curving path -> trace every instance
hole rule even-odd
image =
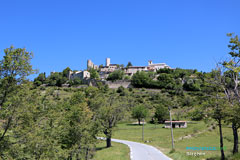
[[[130,149],[130,152],[131,160],[171,160],[171,158],[170,158],[165,155],[160,151],[154,147],[149,145],[144,144],[136,142],[129,141],[125,140],[112,139],[113,142],[116,142],[128,145]],[[101,139],[103,139],[102,137]]]

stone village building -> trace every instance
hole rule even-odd
[[[81,80],[90,78],[90,72],[86,71],[78,71],[76,72],[70,71],[68,75],[68,79],[70,80],[71,79],[77,78],[81,79]]]
[[[148,60],[148,66],[130,66],[126,68],[122,68],[124,67],[118,64],[111,64],[110,59],[111,58],[106,58],[105,66],[99,66],[94,64],[91,60],[87,60],[87,68],[88,70],[92,68],[97,70],[99,71],[100,79],[105,80],[106,80],[109,74],[117,70],[123,70],[125,74],[126,75],[130,76],[130,77],[138,71],[146,71],[146,72],[150,71],[155,72],[159,69],[166,68],[170,68],[169,66],[164,63],[154,63],[150,60],[149,62]],[[80,71],[74,72],[70,71],[69,74],[69,79],[73,79],[77,77],[81,79],[81,80],[88,79],[90,78],[90,74],[89,72],[85,70],[86,71]]]

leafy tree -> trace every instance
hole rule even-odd
[[[67,78],[66,76],[65,78],[61,72],[53,72],[55,73],[50,73],[52,74],[48,77],[47,78],[46,83],[50,86],[56,86],[61,87],[62,85],[62,84],[66,83],[68,79]]]
[[[69,81],[69,84],[72,86],[77,86],[83,84],[83,82],[79,77],[75,77],[74,79]]]
[[[151,80],[151,79],[148,75],[148,74],[142,71],[143,72],[139,72],[139,71],[133,75],[132,78],[131,82],[133,86],[141,88],[142,87],[148,87]]]
[[[148,112],[147,108],[143,105],[137,105],[139,106],[134,107],[132,111],[132,117],[138,120],[138,124],[140,125],[141,120],[146,118],[148,114]]]
[[[37,86],[41,86],[39,85],[45,84],[46,80],[46,78],[45,71],[44,73],[40,73],[37,78],[34,79],[34,84]]]
[[[158,82],[160,87],[163,88],[170,89],[174,89],[175,85],[176,85],[175,80],[174,80],[172,75],[170,74],[165,73],[161,73],[158,77],[159,78],[157,78],[159,82]]]
[[[227,105],[227,104],[225,99],[220,99],[219,95],[216,95],[216,98],[212,100],[209,101],[209,104],[211,109],[212,110],[208,111],[209,116],[213,118],[217,123],[219,128],[220,143],[221,159],[222,160],[226,159],[225,158],[224,149],[223,139],[222,124],[224,119],[225,119],[227,114],[226,113],[225,109]]]
[[[62,73],[64,75],[62,76],[68,78],[69,72],[72,70],[68,67],[64,69]]]
[[[131,62],[129,61],[126,67],[129,68],[131,66],[133,66]]]
[[[174,70],[167,68],[163,68],[158,70],[157,71],[158,74],[163,73],[169,74],[174,72],[172,71]]]
[[[157,119],[158,123],[162,123],[167,119],[169,114],[168,115],[168,111],[167,107],[164,107],[164,105],[160,104],[156,106],[155,115],[154,113],[154,118]]]
[[[234,154],[238,153],[238,130],[240,127],[240,123],[239,118],[240,120],[239,112],[235,112],[240,110],[240,106],[239,103],[240,101],[239,86],[240,60],[240,43],[238,35],[235,35],[231,33],[226,35],[230,37],[230,39],[228,47],[230,50],[229,55],[231,56],[231,60],[230,61],[226,61],[222,63],[223,67],[228,70],[226,82],[230,82],[228,83],[224,83],[223,89],[224,89],[226,96],[227,96],[230,103],[231,104],[229,110],[234,111],[230,113],[229,120],[232,124],[232,129],[234,137],[233,155]]]
[[[107,80],[114,81],[118,80],[122,80],[124,75],[124,72],[121,70],[115,70],[114,72],[110,73],[108,77],[107,76]]]
[[[191,117],[191,120],[198,121],[202,120],[204,118],[204,114],[202,110],[198,108],[195,109],[191,112],[189,112],[189,117]]]
[[[96,87],[90,86],[86,88],[85,91],[86,96],[90,98],[94,98],[98,93],[99,89]]]
[[[90,78],[93,79],[98,79],[99,77],[99,73],[97,72],[98,71],[92,68],[89,70],[90,74]]]
[[[91,157],[90,151],[92,150],[96,141],[96,135],[98,131],[95,124],[92,120],[93,113],[90,111],[85,103],[79,102],[81,103],[76,103],[73,105],[65,104],[64,108],[68,108],[64,113],[64,115],[62,115],[63,119],[61,120],[60,133],[60,138],[61,148],[63,148],[67,154],[66,159],[90,159]]]
[[[2,141],[3,142],[6,135],[11,126],[16,113],[16,108],[20,107],[24,107],[17,103],[16,104],[16,100],[12,102],[12,98],[23,88],[18,84],[22,84],[24,83],[27,76],[33,73],[34,73],[34,71],[30,62],[32,58],[33,54],[32,52],[28,52],[25,48],[14,48],[12,45],[11,47],[4,50],[5,54],[0,62],[0,95],[1,93],[0,100],[0,106],[1,110],[0,119],[3,120],[3,127],[0,132],[1,133],[0,138],[0,145],[2,145]]]
[[[124,113],[125,107],[124,103],[119,103],[122,101],[120,97],[119,99],[115,94],[110,95],[112,96],[106,97],[107,96],[100,98],[103,99],[104,99],[104,101],[100,100],[101,104],[101,107],[98,109],[97,114],[99,120],[102,127],[103,133],[104,133],[106,137],[106,141],[107,147],[111,147],[111,140],[113,129],[118,121],[122,119]]]

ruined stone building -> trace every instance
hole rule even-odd
[[[173,122],[169,121],[165,121],[165,128],[171,128],[171,122],[172,124],[172,128],[187,128],[187,122],[185,121],[171,121]]]
[[[98,69],[99,67],[99,66],[94,64],[91,60],[87,60],[87,67],[88,71],[90,69]]]

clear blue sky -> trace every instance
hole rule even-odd
[[[240,4],[240,0],[63,0],[1,0],[0,5],[0,52],[2,57],[3,50],[11,45],[18,47],[25,47],[30,51],[34,52],[33,66],[42,72],[61,71],[68,66],[72,69],[85,69],[87,59],[91,59],[96,64],[105,64],[105,57],[110,57],[112,63],[126,64],[130,60],[133,65],[147,65],[147,61],[151,59],[154,62],[164,62],[172,67],[189,68],[197,69],[201,71],[209,71],[215,66],[215,62],[227,57],[228,47],[227,49],[228,40],[226,33],[231,32],[240,33],[239,8]]]

